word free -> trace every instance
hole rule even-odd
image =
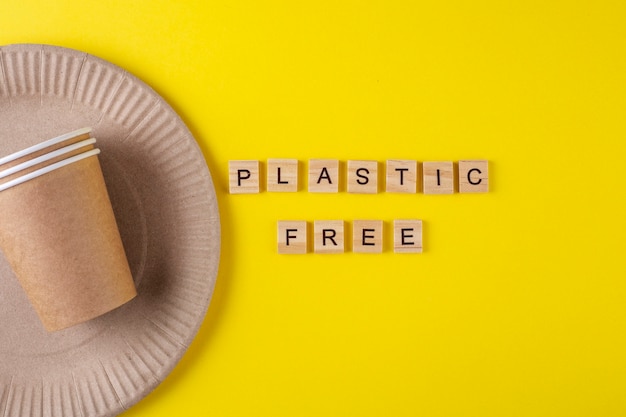
[[[347,245],[351,243],[352,252],[359,253],[382,253],[384,244],[384,224],[382,220],[352,220],[352,227],[351,242],[347,242],[346,223],[342,220],[317,220],[313,222],[313,232],[311,237],[309,231],[309,222],[289,220],[277,222],[277,246],[279,254],[304,254],[309,252],[312,246],[313,252],[322,254],[343,253],[347,250]],[[422,221],[415,219],[393,220],[393,249],[395,253],[422,253]]]

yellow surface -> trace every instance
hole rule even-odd
[[[197,339],[169,378],[123,417],[194,416],[626,416],[626,244],[624,164],[626,153],[626,3],[619,1],[318,1],[21,1],[0,4],[0,44],[23,42],[57,44],[95,54],[138,75],[174,106],[200,143],[218,189],[223,231],[223,256],[214,299]],[[490,159],[492,192],[485,195],[412,195],[288,194],[228,195],[228,160],[269,158],[406,159],[429,160]],[[277,219],[382,219],[387,227],[394,218],[422,218],[425,230],[423,254],[277,255],[276,223]]]

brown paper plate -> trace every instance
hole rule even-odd
[[[49,138],[87,126],[93,127],[93,136],[98,138],[102,168],[138,292],[134,300],[115,310],[89,322],[54,333],[45,331],[4,257],[0,252],[0,411],[3,416],[114,416],[133,405],[158,385],[175,366],[195,336],[208,308],[218,270],[220,241],[220,224],[214,187],[203,156],[194,138],[176,113],[148,86],[122,69],[91,55],[58,47],[38,45],[12,45],[0,47],[0,156],[9,154]]]

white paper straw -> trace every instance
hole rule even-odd
[[[47,161],[56,157],[75,150],[80,148],[86,146],[96,143],[96,138],[91,138],[65,147],[64,147],[17,165],[2,171],[0,171],[0,179],[36,165],[43,162]]]
[[[92,129],[90,127],[86,127],[56,137],[45,141],[25,149],[19,151],[7,156],[0,158],[0,165],[9,162],[27,155],[55,144],[71,138],[77,136],[87,133],[91,132]]]
[[[74,156],[55,163],[12,180],[0,185],[0,191],[2,191],[38,177],[45,174],[78,161],[96,155],[100,153],[100,149],[94,149],[87,152],[82,153]]]

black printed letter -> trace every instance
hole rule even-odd
[[[356,170],[356,175],[362,179],[357,179],[357,183],[361,185],[365,185],[369,182],[369,178],[366,176],[361,174],[362,170],[363,172],[364,170],[365,174],[369,174],[369,170],[365,168],[360,168]]]
[[[318,184],[320,183],[322,179],[327,179],[329,184],[333,184],[332,183],[330,176],[326,167],[323,167],[319,177],[317,181],[317,185]]]
[[[482,179],[480,177],[477,182],[472,181],[471,177],[471,173],[475,171],[479,174],[481,174],[481,173],[480,169],[477,168],[473,168],[468,171],[467,178],[469,183],[473,185],[477,185],[481,183]]]
[[[370,239],[374,239],[375,237],[376,236],[369,234],[371,235],[366,234],[366,232],[375,232],[375,229],[365,229],[365,227],[362,231],[362,245],[365,246],[375,246],[375,243],[371,242],[366,242],[366,238]]]
[[[277,175],[278,179],[277,183],[280,184],[288,184],[288,181],[281,181],[281,169],[279,166],[277,169]]]
[[[246,169],[240,169],[237,171],[238,179],[238,186],[241,186],[241,181],[245,179],[249,179],[251,175],[250,171]],[[242,177],[242,173],[244,173],[247,175],[243,176]]]
[[[401,231],[401,243],[403,246],[406,245],[413,245],[416,243],[414,242],[404,240],[407,238],[411,238],[414,236],[411,234],[405,234],[405,232],[413,231],[415,229],[411,228],[402,228]]]
[[[322,242],[323,246],[326,246],[326,239],[328,239],[332,242],[334,246],[338,246],[334,239],[336,235],[336,231],[333,229],[323,229],[322,232],[322,238],[323,238]],[[331,232],[328,234],[327,236],[327,232]]]
[[[395,170],[400,172],[400,185],[403,185],[403,173],[404,171],[408,171],[408,168],[396,168]]]
[[[299,229],[286,229],[286,246],[289,246],[290,243],[289,242],[290,238],[295,238],[298,236],[294,235],[291,235],[290,232],[295,232]]]

